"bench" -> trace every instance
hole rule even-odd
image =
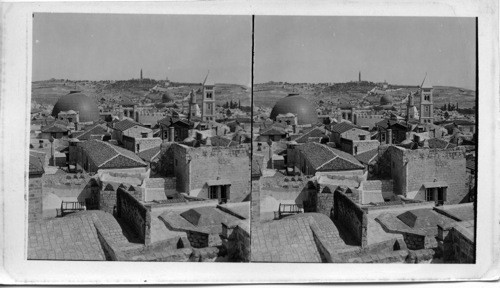
[[[86,210],[85,202],[80,202],[76,201],[74,202],[70,202],[62,201],[61,204],[60,213],[61,217],[69,213]]]
[[[279,207],[278,214],[278,218],[280,219],[286,216],[302,213],[302,209],[296,204],[281,204],[280,202]]]

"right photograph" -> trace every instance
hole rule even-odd
[[[251,262],[340,263],[476,263],[476,189],[478,133],[477,44],[477,19],[446,17],[361,17],[339,16],[254,16],[253,118],[252,127]]]

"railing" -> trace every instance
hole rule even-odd
[[[296,204],[281,204],[280,202],[278,213],[278,218],[280,219],[286,216],[302,213],[302,209]]]
[[[62,201],[60,210],[61,216],[64,216],[65,214],[73,212],[86,210],[86,207],[85,202],[68,202]]]

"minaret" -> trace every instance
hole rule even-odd
[[[188,106],[189,104],[188,111],[188,120],[191,120],[192,118],[192,117],[196,116],[196,108],[195,110],[196,102],[196,95],[193,89],[190,93],[189,97],[189,101]]]

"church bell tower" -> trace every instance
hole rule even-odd
[[[433,124],[434,115],[433,114],[433,88],[428,86],[426,87],[422,87],[420,90],[420,123],[423,124]]]
[[[214,86],[213,84],[211,85],[203,85],[202,92],[202,121],[214,121],[215,119],[215,95]]]

